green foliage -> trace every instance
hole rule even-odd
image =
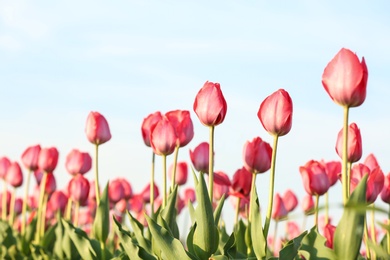
[[[107,183],[96,211],[96,215],[93,224],[93,233],[95,238],[99,241],[103,243],[105,243],[107,239],[109,232],[109,224],[110,220],[109,215],[109,211],[108,190],[108,183]]]
[[[252,192],[250,205],[251,209],[251,214],[250,219],[251,217],[250,230],[250,236],[254,253],[258,259],[263,259],[266,257],[267,247],[267,242],[264,236],[260,211],[259,203],[256,189]]]

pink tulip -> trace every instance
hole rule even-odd
[[[117,181],[122,185],[124,193],[124,199],[129,200],[133,195],[133,193],[131,185],[125,178],[116,178]]]
[[[173,153],[175,149],[176,145],[177,136],[174,128],[170,121],[165,117],[162,117],[162,118],[155,126],[151,131],[150,140],[151,146],[155,154],[160,155],[169,155]]]
[[[127,207],[128,209],[128,204],[127,200],[123,198],[124,199],[119,200],[116,204],[115,202],[115,209],[121,213],[123,214],[126,213]]]
[[[296,222],[290,221],[288,221],[287,224],[287,239],[290,240],[291,240],[297,237],[302,233],[299,226]]]
[[[207,173],[208,173],[209,169],[209,144],[206,142],[204,142],[200,144],[192,151],[190,149],[190,158],[194,167],[198,172]]]
[[[314,201],[312,195],[308,194],[306,194],[303,198],[301,202],[301,206],[303,210],[306,214],[312,213],[314,209]]]
[[[383,188],[384,184],[384,175],[380,167],[378,167],[371,171],[367,180],[366,198],[368,203],[373,203],[381,192]]]
[[[197,95],[194,103],[193,108],[195,112],[202,124],[206,126],[215,126],[220,124],[224,121],[227,111],[227,104],[221,90],[219,83],[214,83],[207,81],[204,85],[200,90]]]
[[[354,123],[353,123],[349,125],[348,130],[348,146],[347,158],[348,162],[355,162],[359,161],[362,156],[362,140],[360,130],[356,124]],[[336,145],[336,151],[340,158],[342,158],[343,144],[343,130],[342,128],[338,134]]]
[[[68,201],[68,196],[62,191],[54,191],[50,198],[48,202],[53,212],[60,211],[62,215],[63,214],[67,205]]]
[[[276,193],[274,198],[274,202],[272,214],[272,218],[275,220],[279,220],[284,218],[287,216],[288,212],[286,208],[285,207],[283,200],[279,194],[277,193]]]
[[[287,211],[290,212],[294,210],[298,204],[298,200],[295,194],[292,190],[288,189],[283,195],[282,198],[284,205]]]
[[[231,182],[227,174],[221,171],[216,171],[214,174],[214,183],[221,184],[219,185],[231,186]]]
[[[23,174],[20,166],[19,163],[15,162],[12,162],[9,167],[7,172],[5,178],[9,184],[15,188],[20,187],[23,183]]]
[[[292,118],[293,106],[292,101],[287,91],[280,89],[266,98],[261,104],[257,115],[266,131],[272,135],[282,136],[287,134],[291,130],[292,124]]]
[[[53,172],[57,165],[59,155],[58,151],[55,147],[51,147],[49,148],[42,148],[39,154],[38,165],[39,169],[45,172]]]
[[[366,91],[368,75],[367,67],[364,58],[360,61],[356,54],[349,50],[344,48],[343,47],[328,64],[325,69],[322,76],[322,83],[325,89],[333,101],[341,106],[354,107],[360,106],[364,101],[366,97]]]
[[[325,168],[326,173],[329,179],[330,185],[331,186],[332,186],[336,183],[339,178],[339,177],[341,174],[341,162],[339,161],[331,161],[329,162],[322,162],[322,163]]]
[[[15,210],[15,216],[19,216],[22,212],[23,200],[22,198],[16,198],[15,201],[14,212]]]
[[[91,169],[92,165],[92,159],[90,155],[86,152],[81,152],[76,149],[74,149],[67,155],[65,165],[68,172],[72,175],[80,174],[84,174],[88,172]]]
[[[226,199],[228,196],[229,198],[229,186],[223,184],[219,184],[215,182],[214,183],[214,188],[213,197],[215,201],[219,201],[222,197],[224,194]]]
[[[188,166],[186,162],[178,162],[177,165],[176,172],[175,183],[180,186],[185,184],[187,182],[188,172]],[[173,171],[173,165],[171,165],[169,169],[169,175],[170,179],[172,179]]]
[[[150,203],[150,183],[141,191],[140,195],[141,193],[144,203]],[[157,199],[159,196],[159,190],[158,186],[154,183],[154,199]]]
[[[144,142],[146,146],[151,147],[150,140],[151,131],[160,120],[161,120],[162,116],[161,112],[158,111],[149,115],[143,120],[141,128],[141,131]]]
[[[354,164],[352,168],[351,167],[351,171],[350,176],[351,174],[350,181],[350,193],[352,193],[361,180],[366,174],[370,174],[371,171],[370,170],[367,166],[361,163],[357,163],[359,164]]]
[[[324,229],[324,236],[326,239],[326,243],[325,245],[330,248],[333,249],[333,241],[334,235],[336,228],[337,227],[330,224],[326,224],[326,225]]]
[[[184,199],[183,199],[187,205],[188,202],[190,202],[192,203],[196,201],[196,197],[195,190],[193,188],[189,187],[184,190]]]
[[[116,203],[122,199],[124,198],[124,188],[120,180],[116,179],[115,179],[110,182],[108,191],[108,195],[110,202],[115,203]]]
[[[390,173],[389,173],[385,176],[384,181],[384,186],[381,193],[381,198],[385,203],[390,204]]]
[[[313,195],[321,195],[325,194],[328,190],[330,186],[329,180],[324,166],[320,162],[313,160],[311,160],[304,165],[299,168],[305,189],[308,194]]]
[[[87,118],[85,130],[86,135],[89,141],[94,144],[99,145],[104,143],[110,140],[111,139],[111,135],[109,126],[107,121],[103,115],[102,115],[98,112],[92,112],[94,111],[90,112]]]
[[[167,113],[165,115],[171,123],[173,126],[176,132],[178,145],[182,147],[186,146],[193,138],[194,137],[194,133],[193,124],[190,116],[190,112],[186,110],[175,110]]]
[[[56,180],[53,174],[51,173],[47,173],[47,177],[45,189],[45,193],[49,195],[50,195],[55,191],[57,187],[56,184]]]
[[[378,162],[374,154],[370,153],[366,158],[363,163],[365,165],[372,171],[374,169],[378,167],[380,167]]]
[[[252,173],[263,173],[269,170],[271,165],[272,148],[268,143],[264,141],[259,137],[255,137],[252,141],[248,141],[244,144],[243,153],[243,157],[244,165],[247,170]]]
[[[129,208],[132,212],[139,213],[144,209],[144,199],[143,194],[136,194],[138,195],[134,195],[129,201]]]
[[[250,193],[251,188],[251,184],[253,175],[244,167],[243,167],[239,169],[234,173],[231,188],[232,190],[231,195],[232,195],[243,198],[244,197],[248,197]]]
[[[0,160],[0,178],[3,179],[5,178],[6,174],[11,163],[11,161],[6,157],[1,157]]]
[[[38,164],[39,154],[41,150],[41,146],[39,145],[35,145],[27,148],[23,153],[21,157],[22,162],[26,168],[30,170],[30,171],[34,171],[38,169]]]
[[[90,188],[90,184],[88,180],[82,175],[81,174],[77,174],[72,178],[68,185],[68,190],[69,198],[78,203],[83,204],[87,201]]]

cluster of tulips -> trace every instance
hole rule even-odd
[[[282,194],[274,192],[277,149],[279,138],[289,133],[292,126],[293,103],[288,91],[280,89],[265,98],[261,104],[257,115],[264,128],[273,138],[272,146],[259,136],[247,141],[243,147],[243,163],[230,178],[225,172],[214,170],[214,128],[225,121],[228,107],[219,84],[207,81],[196,96],[193,108],[199,120],[209,131],[209,142],[202,142],[189,152],[191,166],[185,161],[178,161],[179,150],[191,142],[194,136],[193,123],[188,110],[173,110],[164,114],[158,111],[146,116],[142,123],[141,132],[145,145],[152,148],[152,157],[150,181],[141,192],[135,194],[129,181],[124,178],[111,179],[102,191],[99,185],[99,147],[111,139],[109,124],[103,115],[97,112],[91,112],[86,120],[85,134],[95,148],[94,158],[88,153],[74,149],[67,154],[65,166],[72,178],[64,189],[57,189],[54,172],[57,166],[59,151],[54,147],[43,148],[39,145],[29,147],[21,154],[21,163],[28,172],[23,198],[17,198],[16,191],[23,183],[22,168],[17,161],[12,162],[6,157],[0,157],[0,177],[5,184],[0,197],[0,255],[3,259],[224,259],[388,259],[390,254],[390,222],[378,223],[375,219],[375,213],[385,213],[390,215],[389,211],[374,206],[377,196],[390,205],[390,173],[386,177],[372,152],[362,163],[362,138],[357,124],[348,122],[349,108],[359,106],[365,101],[368,73],[364,58],[360,61],[356,54],[343,47],[329,63],[323,72],[322,81],[324,88],[334,102],[343,107],[344,115],[344,124],[337,136],[336,151],[342,161],[310,160],[299,168],[303,186],[307,194],[301,201],[303,224],[299,224],[289,215],[298,207],[298,199],[293,190],[287,190]],[[329,213],[328,190],[340,180],[342,186],[343,215],[338,223],[333,222]],[[269,171],[268,205],[261,205],[265,212],[261,213],[256,187],[256,178]],[[228,234],[221,214],[225,200],[229,197],[235,209],[233,232]],[[178,230],[177,217],[183,209],[188,210],[191,222],[187,229]],[[162,183],[155,184],[155,155],[160,156],[163,162]],[[314,225],[307,230],[305,221],[307,215],[314,215]],[[183,187],[187,182],[189,172],[194,178],[194,187]],[[92,169],[94,163],[95,177],[89,181],[84,175]],[[285,222],[286,229],[282,235],[276,230],[281,221]],[[36,184],[30,195],[30,175],[35,176]],[[167,168],[167,158],[173,154],[173,163]],[[324,195],[325,199],[324,206],[319,206],[319,198]],[[272,221],[274,226],[273,235],[269,231]],[[366,215],[371,212],[370,223]],[[380,229],[385,231],[382,237]]]

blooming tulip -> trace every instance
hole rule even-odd
[[[188,170],[188,166],[186,162],[178,162],[177,165],[175,181],[176,184],[180,186],[185,184],[187,182]],[[174,165],[171,165],[169,170],[169,174],[170,178],[172,178]]]
[[[266,98],[261,104],[257,115],[266,131],[272,135],[282,136],[287,134],[291,130],[292,124],[292,118],[293,106],[292,101],[287,91],[280,89]]]
[[[5,178],[9,184],[16,188],[21,186],[23,182],[23,174],[20,166],[19,163],[15,162],[12,162],[9,167],[6,174]]]
[[[381,194],[381,198],[385,203],[390,204],[390,173],[388,173],[385,177],[384,181],[384,185]]]
[[[379,164],[374,154],[370,153],[366,158],[363,163],[363,164],[367,166],[371,171],[376,168],[379,167]]]
[[[252,141],[248,141],[244,144],[243,153],[243,157],[244,165],[247,170],[252,173],[263,173],[270,169],[271,163],[272,149],[270,145],[259,137],[255,137]]]
[[[206,142],[199,144],[193,151],[189,150],[190,156],[190,158],[195,169],[200,172],[204,173],[208,173],[209,169],[209,144]]]
[[[56,180],[54,176],[54,174],[50,173],[45,174],[47,175],[46,183],[45,188],[45,194],[51,195],[56,189],[57,188],[56,184]]]
[[[179,146],[182,147],[186,146],[193,138],[194,137],[194,133],[193,124],[190,116],[190,112],[186,110],[176,110],[166,113],[165,115],[171,123],[173,126],[176,132],[177,140]]]
[[[21,157],[22,162],[26,168],[30,170],[30,171],[34,171],[38,169],[38,164],[39,154],[41,150],[41,146],[39,145],[35,145],[27,148],[23,153]]]
[[[360,106],[364,101],[366,97],[366,91],[368,75],[367,67],[364,58],[360,61],[356,54],[349,50],[344,48],[343,47],[328,64],[325,69],[322,76],[322,83],[326,91],[334,102],[342,106],[353,107]]]
[[[42,148],[39,154],[38,165],[39,169],[40,169],[45,172],[53,172],[57,165],[58,159],[59,154],[57,149],[55,147],[51,147],[49,148]]]
[[[253,176],[245,167],[243,167],[239,169],[234,173],[231,187],[232,191],[231,194],[238,197],[243,198],[248,197],[250,193],[251,188],[251,184]]]
[[[298,200],[296,196],[292,190],[288,189],[283,195],[282,197],[283,203],[287,211],[290,212],[294,210],[298,204]]]
[[[146,146],[151,147],[150,141],[150,137],[151,131],[154,127],[161,119],[162,117],[161,112],[158,111],[149,115],[143,120],[141,128],[141,131],[144,142]]]
[[[352,163],[355,162],[359,161],[362,155],[362,140],[360,130],[356,124],[355,123],[351,123],[348,128],[348,134],[347,157],[347,161]],[[343,130],[342,128],[338,134],[336,145],[336,151],[340,158],[342,158],[343,144]]]
[[[324,167],[319,161],[311,160],[304,165],[299,168],[300,172],[306,192],[311,195],[321,195],[325,194],[328,190],[330,186],[329,180]]]
[[[371,171],[371,172],[368,177],[367,181],[366,198],[368,203],[373,203],[381,192],[383,188],[384,184],[384,175],[380,167],[378,167]]]
[[[90,170],[92,166],[92,159],[90,155],[86,152],[81,152],[76,149],[74,149],[67,155],[65,165],[68,172],[72,175],[80,174],[84,174]]]
[[[160,155],[168,155],[172,154],[175,149],[176,145],[177,136],[174,128],[170,121],[165,117],[162,117],[161,119],[155,126],[151,131],[150,139],[151,147],[152,147],[155,154]]]
[[[97,112],[91,111],[93,112],[90,112],[87,118],[85,130],[86,135],[89,141],[94,144],[99,145],[104,143],[110,140],[111,139],[111,135],[108,123],[104,116]]]
[[[133,193],[132,188],[130,184],[126,179],[122,178],[116,178],[117,181],[122,185],[124,193],[124,199],[129,200],[133,195]]]
[[[221,196],[225,195],[225,200],[228,196],[229,198],[229,188],[230,186],[223,184],[218,184],[216,181],[214,184],[213,200],[218,201],[223,197]],[[215,179],[213,180],[215,181]]]
[[[88,180],[82,175],[78,174],[73,177],[69,183],[68,188],[68,192],[69,198],[76,202],[80,204],[84,204],[87,201],[90,188],[90,184]]]
[[[11,161],[6,157],[1,157],[0,160],[0,178],[3,179],[5,178],[6,174],[11,163]]]
[[[150,183],[141,191],[140,195],[141,193],[144,203],[150,203]],[[159,190],[158,186],[154,183],[153,187],[154,189],[154,199],[158,198],[159,196]]]
[[[202,124],[206,126],[215,126],[221,124],[224,120],[226,115],[227,109],[227,104],[221,90],[219,83],[214,83],[207,81],[204,85],[199,91],[195,99],[194,103],[193,108],[195,112]]]
[[[333,186],[337,181],[338,180],[341,173],[341,162],[337,161],[332,161],[328,162],[322,162],[322,163],[325,168],[326,173],[329,179],[330,185],[331,186]]]

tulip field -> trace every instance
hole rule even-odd
[[[228,112],[229,103],[223,95],[223,87],[218,83],[206,81],[194,98],[193,111],[198,118],[191,118],[190,111],[178,109],[163,113],[158,109],[145,116],[140,128],[140,135],[151,156],[149,181],[141,192],[134,192],[130,179],[122,177],[110,179],[108,183],[99,182],[99,162],[107,159],[99,154],[100,147],[112,139],[108,118],[93,110],[86,116],[85,135],[95,150],[91,154],[75,148],[66,155],[65,165],[58,165],[59,152],[56,147],[42,147],[38,144],[28,146],[17,162],[5,156],[0,157],[0,177],[3,183],[0,193],[0,259],[190,259],[194,260],[217,259],[390,259],[390,207],[377,206],[379,201],[384,205],[390,204],[390,174],[385,175],[373,152],[362,159],[362,138],[358,122],[349,122],[350,108],[358,108],[366,100],[369,65],[349,49],[343,48],[323,67],[322,84],[331,101],[343,108],[343,126],[338,133],[334,133],[336,142],[334,146],[339,160],[327,161],[310,158],[298,168],[301,186],[286,190],[283,194],[275,192],[275,180],[279,178],[277,166],[284,162],[277,160],[278,145],[294,126],[294,102],[286,89],[276,89],[261,102],[257,114],[260,123],[272,138],[272,143],[265,142],[264,137],[254,136],[243,143],[242,167],[237,169],[232,177],[225,173],[214,169],[216,128],[223,123]],[[208,141],[193,145],[194,149],[190,149],[188,162],[178,160],[178,151],[194,140],[193,120],[199,120],[209,137]],[[341,183],[342,191],[338,196],[342,202],[340,219],[333,220],[328,191],[337,183]],[[70,180],[63,189],[58,189],[54,172],[57,167],[65,167]],[[265,174],[269,176],[268,190],[258,190],[256,180]],[[188,212],[188,226],[179,225],[178,216]],[[233,201],[234,216],[224,216],[223,209],[232,206],[227,200]],[[307,195],[299,202],[296,194],[298,190],[304,190]],[[259,202],[259,192],[267,194],[267,203]],[[163,170],[154,168],[156,160],[162,161]],[[379,221],[377,214],[388,216],[388,221]],[[194,186],[184,186],[189,179],[193,180]],[[293,211],[299,213],[300,218],[291,217]],[[168,155],[174,162],[167,166]],[[229,227],[225,217],[233,219]],[[84,177],[89,172],[93,178]]]

